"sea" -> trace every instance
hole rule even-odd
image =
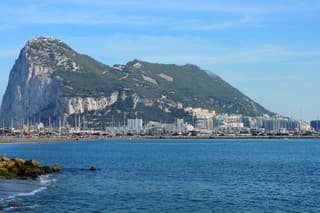
[[[146,139],[134,140],[120,140],[109,139],[96,141],[40,142],[0,144],[0,155],[38,160],[44,165],[59,164],[64,172],[40,177],[35,180],[0,180],[0,204],[5,206],[4,211],[13,212],[151,212],[306,212],[320,212],[320,140],[316,139],[262,140],[248,139],[202,140],[198,139],[180,140],[150,140]],[[21,203],[20,207],[15,208],[9,207],[9,203]],[[91,166],[95,166],[98,171],[87,171]]]

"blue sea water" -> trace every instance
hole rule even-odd
[[[37,159],[44,165],[59,164],[62,168],[64,173],[45,176],[36,181],[0,180],[0,203],[20,202],[22,207],[6,209],[8,211],[31,212],[320,212],[320,140],[108,140],[101,141],[30,143],[0,144],[0,154],[12,157],[16,156],[27,159]],[[81,168],[88,168],[93,165],[99,169],[95,172],[81,171]]]

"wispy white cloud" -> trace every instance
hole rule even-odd
[[[143,16],[129,16],[113,15],[109,15],[105,17],[101,16],[97,16],[92,14],[80,14],[76,13],[64,14],[60,12],[55,12],[53,13],[45,13],[34,15],[29,15],[22,18],[18,21],[24,24],[49,24],[72,25],[80,25],[84,26],[93,25],[99,25],[103,26],[114,25],[121,25],[119,26],[127,25],[125,26],[132,25],[138,26],[141,25],[150,25],[155,24],[155,19],[149,21],[151,22],[146,22],[147,17]]]
[[[190,63],[199,65],[203,67],[211,67],[227,65],[232,66],[240,65],[243,66],[256,66],[260,64],[263,66],[267,64],[270,66],[298,66],[301,68],[308,66],[314,66],[310,68],[316,68],[319,64],[318,59],[320,56],[320,50],[315,47],[311,49],[286,45],[256,45],[248,44],[238,45],[216,42],[209,39],[193,35],[188,36],[176,35],[167,36],[163,35],[156,36],[150,35],[127,35],[121,34],[102,35],[72,36],[62,37],[58,38],[67,42],[71,47],[75,47],[80,53],[87,54],[95,57],[105,63],[124,63],[135,58],[153,62],[168,63],[185,64]]]
[[[272,13],[276,12],[280,13],[302,11],[318,11],[320,3],[306,4],[295,2],[288,4],[289,2],[268,4],[251,3],[249,4],[244,2],[236,3],[227,3],[219,1],[202,1],[200,2],[192,0],[186,1],[168,1],[166,0],[153,4],[146,0],[103,1],[74,0],[68,1],[44,1],[32,0],[27,2],[23,1],[26,6],[17,8],[7,7],[0,8],[3,17],[12,23],[12,25],[39,24],[50,24],[91,26],[93,25],[102,27],[111,26],[143,26],[152,27],[156,26],[161,29],[174,30],[208,31],[242,27],[260,27],[266,25],[263,23],[270,21],[273,17],[261,15],[265,13]],[[167,12],[191,12],[194,17],[182,17],[175,15],[163,15]],[[215,14],[220,14],[225,13],[223,17],[217,20]],[[17,16],[6,18],[11,13],[19,14]]]
[[[146,15],[120,15],[111,13],[106,16],[102,13],[97,12],[94,14],[90,13],[82,14],[84,13],[71,12],[67,14],[61,11],[37,12],[30,11],[22,16],[16,18],[17,23],[24,24],[39,24],[43,25],[47,24],[64,25],[94,26],[107,27],[107,26],[130,27],[153,27],[157,26],[161,29],[180,31],[178,30],[198,31],[222,30],[237,27],[255,27],[262,26],[254,22],[254,18],[247,16],[241,16],[232,19],[228,18],[217,20],[213,18],[204,19],[200,18],[187,19],[185,18],[169,17]],[[139,31],[139,28],[135,29]]]
[[[66,39],[75,42],[88,44],[88,48],[82,48],[82,52],[94,48],[90,42],[95,41],[99,41],[99,54],[104,55],[107,53],[114,56],[120,56],[132,59],[138,57],[141,59],[158,62],[183,64],[188,63],[193,63],[203,65],[228,65],[243,64],[266,63],[272,64],[276,63],[297,64],[314,63],[320,56],[320,50],[316,49],[311,50],[307,49],[299,49],[288,46],[274,45],[262,45],[247,47],[235,47],[231,44],[221,44],[196,36],[152,36],[140,35],[131,36],[121,34],[97,37],[70,37]]]
[[[188,20],[183,21],[177,25],[176,25],[175,29],[180,30],[186,30],[203,31],[218,30],[222,30],[231,28],[248,27],[261,27],[264,25],[256,23],[255,24],[255,20],[253,18],[246,15],[242,17],[225,20],[219,21],[215,21],[212,17],[211,20],[202,20],[198,19]]]
[[[299,80],[299,75],[293,74],[291,72],[291,75],[287,73],[283,72],[279,72],[278,75],[261,75],[261,73],[256,71],[257,72],[252,72],[251,70],[244,73],[239,71],[240,70],[225,70],[219,72],[224,78],[229,80],[233,83],[245,83],[256,82],[272,83],[281,82],[294,81]]]
[[[280,47],[261,47],[256,49],[248,50],[239,50],[232,52],[222,53],[220,54],[216,52],[212,53],[196,54],[185,52],[176,52],[172,54],[167,54],[152,56],[147,56],[148,59],[157,60],[159,61],[170,62],[170,63],[175,61],[181,63],[194,63],[206,65],[210,66],[215,65],[226,65],[262,63],[291,63],[299,64],[300,62],[305,63],[309,61],[313,62],[315,57],[320,57],[320,51],[316,51],[302,50],[298,51]]]
[[[250,2],[242,0],[236,1],[204,0],[200,2],[196,0],[178,0],[174,1],[170,0],[163,0],[154,4],[154,2],[149,0],[132,0],[110,1],[98,0],[94,1],[88,0],[70,0],[67,2],[63,0],[49,1],[31,0],[33,1],[27,0],[28,4],[34,4],[43,6],[54,5],[62,5],[66,4],[75,5],[80,5],[88,7],[111,7],[121,9],[127,8],[132,8],[140,10],[166,10],[181,11],[204,12],[213,12],[236,13],[264,13],[285,12],[308,11],[314,11],[320,8],[320,3],[314,0],[294,1],[290,0],[269,2],[271,1],[262,2],[262,1]]]
[[[246,63],[269,62],[291,62],[295,59],[301,59],[306,60],[310,57],[320,57],[320,51],[300,50],[294,50],[286,47],[276,46],[271,46],[267,47],[259,47],[255,49],[249,50],[240,51],[231,53],[228,53],[224,55],[211,57],[211,56],[203,58],[201,59],[204,60],[211,61],[211,63],[216,64],[227,64]],[[300,63],[297,60],[296,63]]]
[[[314,11],[320,8],[319,2],[311,1],[291,1],[293,0],[285,1],[279,1],[273,2],[265,1],[267,2],[257,1],[252,1],[248,2],[239,0],[241,1],[236,1],[231,2],[225,1],[206,1],[200,4],[196,1],[190,1],[190,4],[186,4],[183,0],[177,4],[174,4],[176,9],[193,11],[206,12],[215,12],[234,13],[250,14],[273,13],[293,12],[302,11]],[[312,5],[312,7],[309,6]]]

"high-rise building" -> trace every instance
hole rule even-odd
[[[136,134],[140,134],[140,133],[143,129],[143,120],[139,118],[134,118],[136,119],[127,119],[127,129],[129,133]]]
[[[180,134],[185,132],[185,127],[184,120],[182,119],[177,119],[176,129],[177,133],[179,133]]]
[[[264,127],[266,131],[272,133],[279,133],[284,130],[291,131],[301,130],[300,129],[300,123],[297,121],[286,118],[278,117],[274,117],[276,118],[265,119],[263,122],[263,129]]]
[[[196,128],[198,129],[213,130],[214,128],[214,122],[213,118],[197,118],[195,125]]]
[[[257,128],[256,125],[257,125],[257,121],[256,118],[251,117],[247,116],[243,116],[242,118],[243,126],[247,128]],[[262,127],[262,124],[261,125]]]
[[[266,118],[262,116],[259,116],[255,118],[256,120],[255,128],[259,129],[263,128],[264,120],[265,122]]]
[[[314,120],[312,121],[311,122],[311,126],[315,131],[319,131],[320,129],[320,120]]]

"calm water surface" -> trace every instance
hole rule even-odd
[[[44,165],[59,164],[63,169],[63,173],[44,177],[35,181],[11,181],[0,180],[0,203],[20,202],[23,207],[14,209],[5,209],[9,211],[32,212],[320,212],[320,140],[142,140],[110,140],[103,141],[61,142],[17,144],[0,144],[0,154],[12,157],[16,156],[27,159],[37,159]],[[96,172],[80,171],[81,168],[88,168],[93,165],[100,169]]]

